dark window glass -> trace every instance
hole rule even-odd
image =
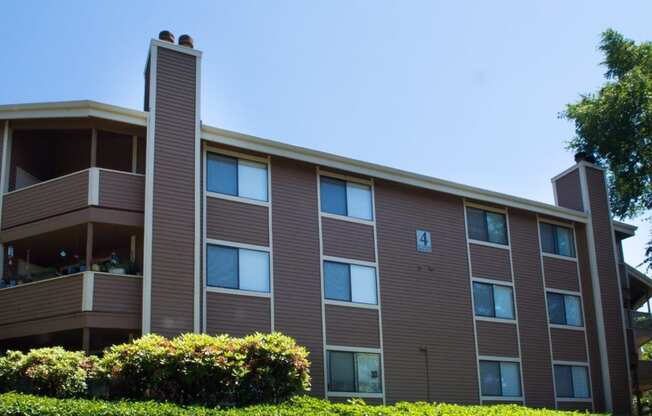
[[[556,365],[554,366],[555,380],[555,384],[557,393],[557,397],[565,398],[569,398],[574,397],[573,387],[572,372],[572,366]]]
[[[564,325],[566,324],[564,301],[564,296],[560,294],[548,292],[547,294],[548,310],[549,315],[550,323]]]
[[[328,299],[346,301],[351,301],[351,292],[350,269],[349,264],[325,261],[324,264],[324,274],[325,296]]]
[[[507,240],[506,217],[501,214],[489,212],[486,212],[486,217],[488,232],[489,241],[494,243],[507,245]]]
[[[473,208],[467,208],[467,217],[469,229],[469,238],[472,239],[484,241],[488,241],[488,236],[485,217],[485,212],[481,210]]]
[[[540,223],[541,243],[543,252],[551,253],[555,253],[554,229],[552,225],[545,223]]]
[[[207,246],[207,282],[208,286],[236,289],[238,288],[238,249],[234,248],[212,245]]]
[[[575,257],[574,250],[574,245],[572,233],[572,230],[568,228],[558,226],[556,227],[557,245],[557,254],[564,256],[571,257]]]
[[[500,368],[500,363],[491,361],[480,361],[481,383],[481,391],[483,396],[502,396]]]
[[[493,317],[495,316],[495,307],[494,302],[493,289],[492,285],[483,283],[473,282],[474,298],[476,315],[482,316]]]
[[[238,163],[237,159],[220,155],[208,153],[207,158],[207,191],[237,196],[238,192],[238,174]]]
[[[341,180],[328,177],[320,177],[320,188],[321,210],[324,212],[347,216],[347,197],[346,182]]]
[[[328,355],[329,361],[329,391],[338,392],[355,392],[356,388],[354,354],[350,352],[330,351]]]

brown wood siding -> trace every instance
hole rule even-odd
[[[3,203],[2,228],[4,229],[77,210],[88,206],[88,171],[81,172],[59,179],[14,192],[4,196]]]
[[[551,328],[550,330],[553,355],[553,359],[559,361],[568,361],[587,362],[585,336],[583,331],[569,329]]]
[[[322,227],[323,249],[324,255],[329,256],[340,257],[373,262],[375,261],[374,233],[373,226],[324,217],[322,220]]]
[[[515,279],[515,295],[518,307],[519,327],[519,334],[521,342],[521,354],[525,400],[530,407],[554,407],[555,403],[548,331],[548,320],[546,311],[545,296],[540,255],[536,215],[518,210],[510,210],[510,239],[512,247],[512,257]]]
[[[142,311],[142,278],[112,275],[95,274],[94,283],[94,290],[93,311],[98,312],[111,312],[141,315]]]
[[[324,397],[323,352],[321,303],[320,250],[318,216],[317,181],[316,170],[314,166],[296,161],[273,157],[271,173],[272,187],[272,222],[274,261],[275,330],[282,332],[296,339],[298,343],[306,347],[310,353],[312,384],[311,394]]]
[[[145,178],[144,176],[108,171],[104,170],[100,170],[99,187],[99,204],[101,207],[140,212],[144,212],[145,194]]]
[[[376,348],[380,348],[378,312],[377,310],[334,305],[325,305],[326,329],[326,345]]]
[[[270,298],[208,292],[206,301],[207,321],[207,333],[211,335],[226,334],[233,336],[239,337],[251,334],[257,332],[269,333],[271,331],[270,302]]]
[[[573,291],[579,291],[579,281],[577,273],[577,263],[573,261],[549,257],[543,256],[544,272],[547,289],[548,288]]]
[[[515,324],[481,321],[476,321],[476,325],[478,346],[478,351],[479,355],[492,356],[501,356],[519,358],[517,326]]]
[[[509,254],[509,250],[491,247],[470,243],[471,268],[473,277],[489,278],[491,279],[511,281],[511,268]]]
[[[156,88],[155,137],[153,184],[153,202],[151,292],[151,331],[168,337],[194,330],[195,207],[195,159],[196,57],[160,47],[158,53]]]
[[[602,172],[592,168],[586,168],[595,244],[599,279],[604,315],[610,378],[612,390],[613,409],[615,414],[628,414],[631,410],[631,404],[626,352],[621,304],[619,298],[621,294],[617,271],[616,257],[613,248],[613,240],[607,195]]]
[[[379,269],[382,316],[386,390],[388,402],[425,400],[467,403],[479,403],[479,397],[472,308],[462,198],[378,180],[375,187]],[[415,229],[429,230],[433,236],[431,253],[416,252]],[[425,355],[421,350],[424,346],[428,349],[429,366],[427,368]],[[430,385],[426,384],[428,370]]]
[[[264,206],[255,205],[210,197],[206,197],[206,228],[207,238],[264,246],[269,246],[269,225],[268,208]]]
[[[570,411],[578,411],[582,412],[587,411],[592,411],[592,402],[567,402],[559,402],[557,407],[559,410]]]
[[[557,180],[554,184],[557,196],[557,204],[560,206],[580,211],[584,211],[579,173],[579,169],[575,169]]]
[[[586,228],[585,224],[576,224],[576,234],[580,272],[580,279],[584,310],[585,314],[585,324],[586,334],[588,341],[589,358],[592,386],[592,393],[596,407],[596,411],[601,412],[605,412],[604,401],[604,396],[600,358],[599,343],[597,333],[595,308],[594,297],[594,292],[588,256]]]
[[[81,312],[82,302],[82,275],[79,274],[12,288],[0,289],[0,308],[2,312],[0,316],[0,326],[12,323],[24,322],[77,312]]]

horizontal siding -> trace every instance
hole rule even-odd
[[[267,207],[217,198],[206,197],[206,230],[207,238],[264,246],[269,246],[269,220]]]
[[[81,274],[10,288],[0,289],[0,303],[2,310],[0,317],[0,325],[28,321],[72,313],[81,312],[83,279]]]
[[[584,331],[556,328],[551,328],[550,331],[553,356],[553,360],[564,361],[570,361],[587,362],[585,336]]]
[[[141,212],[144,211],[145,193],[145,176],[102,170],[100,170],[99,205],[102,207]]]
[[[327,256],[340,257],[373,262],[375,259],[374,234],[373,226],[345,221],[331,218],[323,217],[322,222],[323,252]]]
[[[111,312],[142,315],[142,278],[121,276],[96,274],[94,281],[94,292],[93,311],[100,312]]]
[[[562,402],[558,402],[558,409],[566,411],[578,411],[582,412],[587,411],[592,411],[592,402],[568,402],[564,401]]]
[[[511,268],[509,254],[509,250],[491,247],[470,243],[470,252],[472,276],[474,277],[487,278],[501,280],[511,281]]]
[[[517,326],[514,324],[493,322],[481,321],[476,321],[477,338],[478,346],[478,352],[480,355],[512,357],[519,358]]]
[[[325,305],[326,321],[326,345],[363,347],[374,348],[380,348],[378,310],[332,305]]]
[[[556,189],[557,205],[568,208],[580,211],[584,211],[582,199],[581,187],[579,173],[579,169],[576,169],[557,180],[554,185]]]
[[[267,333],[271,331],[270,304],[270,298],[217,293],[208,292],[206,303],[207,315],[207,333],[212,335],[223,334],[240,337],[257,332],[263,332]]]
[[[88,207],[88,171],[83,171],[72,175],[14,192],[4,196],[3,201],[2,228],[4,229],[31,222]]]
[[[567,290],[574,291],[579,291],[579,281],[577,271],[577,263],[573,261],[543,256],[544,272],[547,289],[548,288]]]

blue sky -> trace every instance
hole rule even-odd
[[[581,93],[593,91],[603,82],[598,45],[600,32],[610,26],[637,40],[652,40],[652,1],[630,1],[617,5],[612,1],[496,1],[307,1],[64,1],[2,0],[0,104],[89,99],[142,109],[143,72],[149,39],[164,29],[193,35],[195,47],[203,51],[202,119],[204,123],[546,202],[554,203],[549,178],[572,165],[572,153],[565,149],[565,142],[573,136],[573,124],[558,118],[558,113]],[[634,220],[640,235],[626,241],[626,257],[631,264],[639,264],[650,232],[649,224]]]

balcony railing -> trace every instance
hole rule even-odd
[[[140,212],[144,211],[144,194],[145,184],[144,175],[98,168],[91,168],[42,182],[4,194],[3,201],[2,230],[93,206]]]
[[[631,328],[635,329],[652,330],[652,314],[646,313],[647,312],[630,311],[630,324]]]

